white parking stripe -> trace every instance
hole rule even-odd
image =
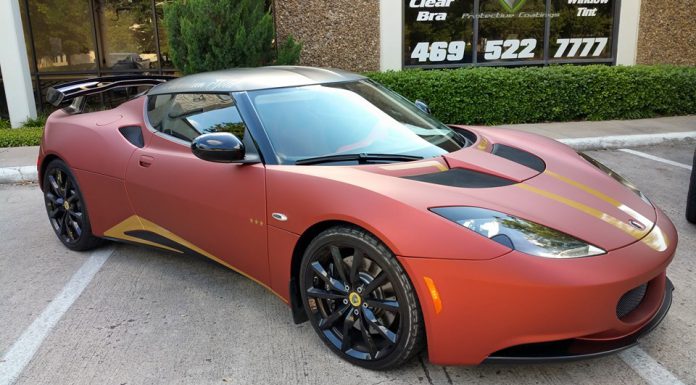
[[[638,156],[648,159],[667,164],[678,167],[687,169],[688,170],[692,170],[692,166],[685,164],[673,161],[645,153],[629,149],[620,149],[620,151]]]
[[[652,385],[685,385],[670,372],[666,368],[656,361],[643,350],[639,347],[634,347],[624,351],[619,354],[620,358],[645,380]]]
[[[3,356],[0,362],[0,385],[10,385],[14,383],[32,358],[48,334],[79,296],[114,251],[113,246],[94,251],[61,291],[15,342]]]

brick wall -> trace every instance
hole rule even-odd
[[[637,58],[637,64],[667,64],[696,65],[696,0],[642,0]]]
[[[300,63],[304,65],[313,66],[331,67],[354,71],[379,70],[379,0],[356,0],[352,1],[340,0],[329,1],[321,0],[274,0],[276,24],[279,38],[281,42],[289,35],[302,42],[303,46]]]

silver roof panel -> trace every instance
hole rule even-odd
[[[365,79],[364,76],[342,70],[299,66],[268,66],[270,67],[247,68],[239,68],[194,74],[175,79],[154,87],[147,94],[152,95],[177,93],[216,92],[234,92],[308,85],[343,82]]]

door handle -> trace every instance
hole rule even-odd
[[[151,166],[154,161],[154,158],[150,156],[142,155],[141,155],[139,159],[139,165],[146,168]]]

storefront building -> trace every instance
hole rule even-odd
[[[596,64],[617,65],[650,64],[696,64],[696,32],[689,3],[675,0],[365,0],[343,1],[303,0],[271,0],[279,38],[291,35],[304,44],[300,64],[341,68],[356,71],[397,70],[409,68],[453,68],[467,66],[506,66],[566,64]],[[0,31],[13,38],[0,51],[4,95],[0,93],[0,118],[13,114],[13,123],[34,113],[27,103],[36,105],[40,113],[45,107],[41,102],[49,85],[72,79],[104,75],[148,73],[161,74],[177,72],[170,61],[166,36],[162,23],[164,0],[10,0],[0,8]]]

